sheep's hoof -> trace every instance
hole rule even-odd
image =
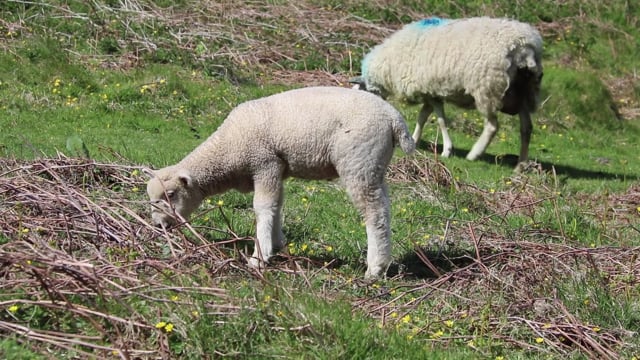
[[[471,152],[467,154],[466,159],[471,161],[475,161],[476,160],[480,157],[481,153],[477,154],[471,153]]]
[[[448,158],[450,157],[452,153],[452,149],[445,149],[447,150],[443,150],[442,154],[441,152],[441,157]]]
[[[514,173],[518,174],[533,173],[543,173],[544,171],[541,164],[531,160],[526,160],[528,161],[523,161],[518,163],[514,170]]]

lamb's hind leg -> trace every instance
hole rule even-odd
[[[253,267],[259,268],[284,246],[284,235],[282,229],[283,184],[282,179],[278,177],[256,182],[254,192],[253,204],[256,217],[257,243],[252,257],[249,261],[249,265]]]
[[[496,133],[498,129],[497,117],[495,113],[489,113],[486,118],[483,131],[479,138],[473,146],[466,158],[469,160],[476,160],[479,156],[483,154]]]
[[[365,274],[365,278],[377,278],[385,276],[387,270],[392,260],[391,254],[390,227],[390,203],[386,186],[383,182],[376,184],[362,184],[355,182],[346,184],[347,190],[351,197],[353,202],[363,215],[366,228],[367,238],[367,270]]]

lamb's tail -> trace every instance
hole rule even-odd
[[[415,151],[416,145],[413,139],[410,134],[404,118],[398,112],[398,116],[394,117],[392,121],[392,126],[394,141],[395,144],[400,146],[400,147],[406,154],[410,154]]]

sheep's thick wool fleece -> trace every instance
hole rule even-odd
[[[514,51],[522,46],[530,46],[535,53],[537,58],[541,56],[542,40],[537,30],[530,25],[513,20],[481,17],[475,18],[448,20],[433,18],[421,20],[407,25],[377,46],[362,60],[362,76],[366,79],[367,88],[378,89],[387,94],[401,94],[407,102],[421,102],[420,95],[427,94],[441,97],[471,95],[475,98],[478,110],[486,113],[501,108],[500,100],[509,86],[509,75],[513,75],[518,69],[527,66],[523,64],[512,64]],[[459,93],[464,88],[464,94]]]

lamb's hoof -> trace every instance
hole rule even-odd
[[[386,277],[386,274],[388,266],[384,267],[377,266],[372,269],[370,266],[367,270],[364,277],[367,280],[373,280],[382,279]]]
[[[450,149],[446,149],[442,151],[441,156],[442,157],[447,158],[451,157],[452,153],[453,152],[451,148]]]
[[[248,266],[253,269],[260,271],[264,270],[267,266],[267,262],[263,260],[256,257],[250,257],[248,261]]]

